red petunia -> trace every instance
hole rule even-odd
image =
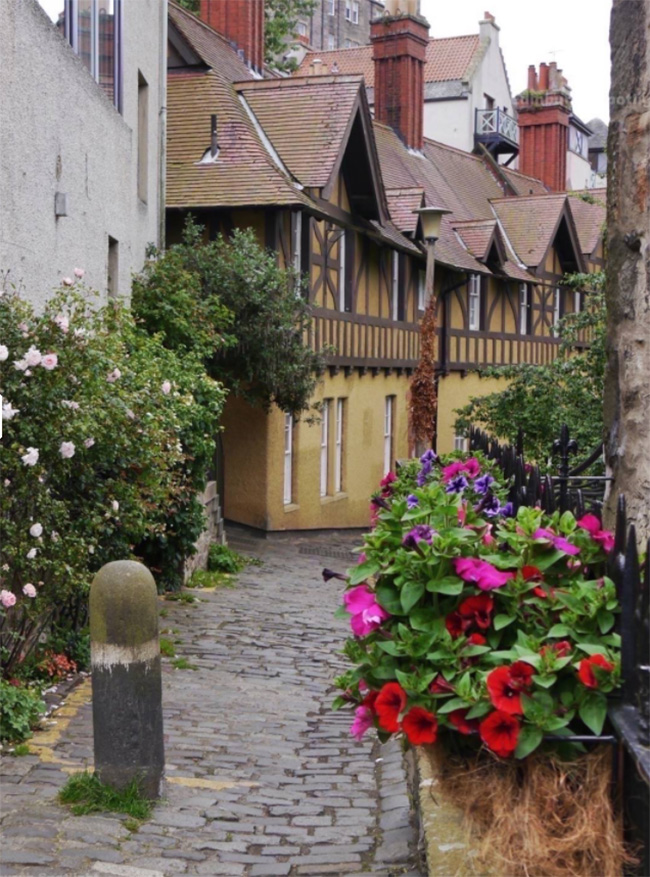
[[[538,586],[534,587],[531,592],[537,597],[543,599],[547,599],[548,595],[544,589]]]
[[[392,733],[399,731],[399,716],[406,705],[407,701],[407,694],[397,682],[389,682],[384,685],[375,701],[374,708],[381,728]]]
[[[520,729],[520,723],[514,716],[498,709],[485,718],[479,725],[479,730],[481,738],[488,748],[496,754],[504,758],[511,756],[517,746]]]
[[[438,723],[436,718],[433,714],[421,707],[415,706],[407,713],[402,722],[402,727],[410,743],[417,745],[434,743],[437,737]]]
[[[445,625],[452,638],[455,639],[462,635],[470,625],[470,622],[462,618],[459,612],[451,612],[445,619]]]
[[[476,633],[472,633],[468,638],[468,642],[475,645],[485,645],[487,642],[486,638],[482,634]]]
[[[376,715],[376,709],[375,704],[377,699],[379,695],[379,691],[369,691],[362,700],[361,705],[366,707],[372,711],[373,715]]]
[[[525,662],[519,661],[509,667],[503,666],[492,671],[487,678],[487,687],[491,702],[497,709],[512,715],[521,715],[523,711],[521,704],[521,692],[529,689],[532,683],[531,678],[535,670]]]
[[[430,685],[429,690],[431,693],[438,694],[449,693],[454,691],[454,687],[439,673]]]
[[[536,566],[524,566],[522,570],[522,574],[525,581],[540,581],[544,578],[541,572]]]
[[[580,680],[586,687],[595,689],[599,687],[597,678],[592,667],[596,666],[601,668],[605,671],[610,672],[614,669],[614,665],[606,659],[604,655],[597,654],[581,660],[578,672],[578,676]]]
[[[468,735],[478,730],[478,721],[465,719],[469,709],[459,709],[453,711],[448,714],[448,718],[452,725],[461,733],[465,735]]]
[[[460,605],[458,611],[461,618],[469,620],[481,629],[486,629],[490,626],[491,620],[491,616],[494,606],[494,599],[487,594],[481,594],[465,599]]]
[[[572,645],[569,641],[563,640],[543,646],[540,650],[540,654],[543,656],[555,652],[554,657],[560,658],[568,656],[572,650]]]

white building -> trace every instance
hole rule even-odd
[[[167,0],[40,0],[0,0],[0,279],[23,288],[26,297],[40,307],[63,277],[71,275],[75,267],[85,268],[87,283],[105,295],[129,297],[132,273],[142,268],[148,243],[161,244],[164,210],[164,116],[166,81]]]

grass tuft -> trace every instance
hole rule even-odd
[[[199,669],[198,666],[191,664],[188,659],[182,657],[178,658],[172,662],[172,666],[176,669],[181,669],[179,670],[187,669],[195,671]]]
[[[167,657],[176,657],[176,652],[175,647],[171,640],[165,637],[160,637],[160,652],[162,656]]]
[[[180,602],[191,604],[199,602],[198,599],[191,594],[181,591],[177,591],[179,592],[174,592],[165,594],[165,599],[169,601]]]
[[[155,802],[145,798],[140,793],[137,780],[133,780],[124,790],[117,790],[101,782],[95,773],[85,772],[72,775],[59,793],[59,801],[63,804],[69,805],[73,814],[79,816],[97,812],[110,812],[125,813],[134,820],[142,821],[149,818]]]
[[[192,575],[186,587],[193,589],[213,588],[220,587],[235,588],[236,579],[232,574],[218,571],[196,570]]]

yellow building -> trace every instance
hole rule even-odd
[[[549,196],[542,184],[485,160],[422,138],[422,104],[417,101],[429,25],[416,15],[386,17],[372,27],[377,59],[374,121],[370,115],[363,76],[322,75],[263,79],[246,64],[251,32],[245,32],[244,58],[203,22],[171,2],[169,19],[167,216],[169,241],[176,239],[188,211],[197,217],[210,237],[242,226],[255,229],[259,242],[275,251],[280,265],[291,264],[306,276],[313,319],[311,345],[327,351],[327,368],[314,399],[321,407],[320,422],[298,421],[276,408],[267,414],[231,397],[224,416],[225,518],[265,530],[365,527],[369,519],[369,498],[395,460],[410,455],[406,404],[410,378],[419,358],[419,321],[425,307],[425,253],[417,209],[433,205],[448,209],[435,250],[439,337],[439,383],[438,448],[444,452],[454,447],[453,411],[475,393],[492,389],[468,373],[485,365],[519,361],[542,362],[556,354],[553,321],[574,303],[558,288],[562,272],[585,268],[586,231],[582,241],[567,195]]]

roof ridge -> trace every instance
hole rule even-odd
[[[528,195],[518,195],[489,199],[491,203],[504,202],[518,202],[530,200],[551,199],[566,199],[570,193],[566,192],[557,192],[555,193],[536,194]]]
[[[314,82],[321,85],[329,84],[334,85],[356,83],[360,84],[364,79],[363,74],[334,74],[330,73],[322,74],[286,77],[275,79],[263,79],[237,80],[232,83],[238,91],[240,86],[252,87],[258,90],[277,88],[289,88],[298,87],[306,83],[310,84]]]
[[[440,147],[449,151],[457,153],[469,158],[470,158],[483,164],[481,157],[468,152],[457,147],[434,140],[431,138],[424,137],[424,142],[432,144],[433,146]]]

